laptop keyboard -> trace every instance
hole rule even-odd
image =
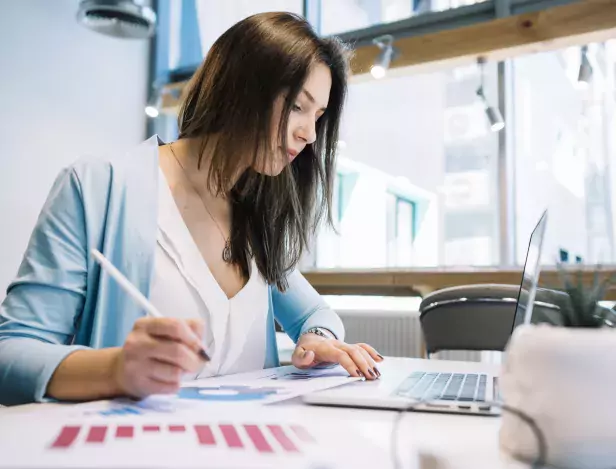
[[[474,402],[486,402],[486,396],[487,374],[446,373],[428,372],[412,372],[393,393],[396,395],[407,397],[412,399],[433,400],[444,400]]]

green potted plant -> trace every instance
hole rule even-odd
[[[562,291],[567,294],[566,301],[560,305],[563,327],[584,328],[595,328],[608,327],[612,328],[616,326],[616,312],[612,309],[603,306],[599,303],[604,300],[607,289],[614,282],[611,275],[601,279],[599,268],[593,272],[593,282],[591,286],[584,286],[582,272],[578,270],[569,274],[560,264],[559,270],[562,281]]]
[[[616,311],[601,305],[613,277],[603,275],[599,267],[594,271],[592,284],[584,284],[582,272],[559,267],[562,286],[553,294],[554,304],[559,307],[558,321],[534,323],[517,327],[508,345],[500,379],[501,395],[505,405],[522,413],[526,419],[506,410],[503,414],[500,432],[500,447],[506,455],[525,462],[534,462],[540,456],[544,458],[543,462],[555,467],[575,469],[613,467],[616,461],[616,407],[612,399],[616,392],[616,374],[613,369],[616,364]],[[528,423],[530,419],[542,434],[545,444],[545,453],[540,455],[537,434]]]

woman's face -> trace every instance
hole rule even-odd
[[[316,124],[327,108],[331,86],[331,74],[329,68],[325,65],[320,63],[313,66],[305,83],[296,100],[292,105],[288,121],[287,134],[287,148],[282,148],[279,138],[279,128],[281,116],[286,96],[280,96],[274,104],[272,129],[274,154],[268,160],[260,172],[267,175],[276,176],[297,157],[301,157],[301,153],[307,145],[312,144],[316,139]]]

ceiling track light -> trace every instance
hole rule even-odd
[[[484,75],[485,59],[481,56],[477,61],[478,65],[480,68],[480,85],[476,92],[477,95],[484,105],[484,110],[492,132],[497,132],[505,128],[505,122],[501,113],[498,107],[492,106],[485,95],[484,88]]]
[[[180,91],[176,89],[170,89],[161,85],[155,84],[152,88],[152,92],[149,100],[145,108],[145,112],[147,116],[151,118],[155,118],[159,116],[162,107],[163,95],[167,94],[172,96],[176,99],[179,99],[180,95]]]
[[[142,5],[143,1],[129,0],[82,0],[79,5],[77,19],[79,23],[94,31],[108,36],[125,39],[147,39],[155,35],[157,16],[154,10],[148,6]]]
[[[388,34],[386,35],[380,36],[373,39],[373,43],[381,50],[374,63],[371,68],[371,74],[376,80],[385,77],[390,66],[391,61],[399,56],[399,51],[393,47],[393,43],[394,39],[392,35]]]

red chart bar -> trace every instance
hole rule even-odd
[[[172,432],[185,432],[186,428],[184,425],[169,425],[169,431]]]
[[[77,437],[80,431],[81,427],[79,426],[64,426],[60,432],[57,438],[51,446],[53,448],[66,448],[70,447]]]
[[[265,437],[257,425],[244,425],[246,432],[258,451],[262,453],[272,453],[273,451],[272,446],[266,441]]]
[[[86,439],[86,443],[103,443],[105,439],[107,428],[106,426],[92,426],[90,429]]]
[[[315,443],[316,441],[312,435],[306,430],[306,428],[300,425],[291,425],[290,427],[297,437],[304,442],[309,443]]]
[[[230,448],[243,448],[243,444],[234,426],[232,425],[218,425],[227,443]]]
[[[200,445],[216,446],[216,442],[212,431],[209,425],[195,425],[194,428]]]
[[[282,427],[278,425],[268,425],[268,428],[276,440],[278,441],[285,451],[290,452],[299,452],[299,449],[295,445],[288,437],[285,433]]]
[[[143,431],[146,432],[159,432],[160,430],[160,426],[158,425],[144,425],[143,427]]]
[[[129,439],[133,438],[134,434],[134,430],[133,426],[118,426],[116,430],[116,438],[125,438]]]

